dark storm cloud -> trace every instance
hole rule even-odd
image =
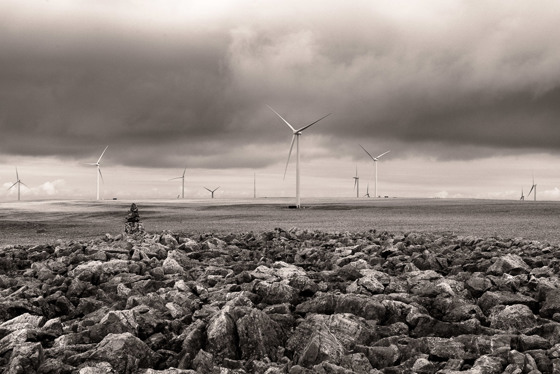
[[[511,152],[517,149],[557,152],[559,139],[560,53],[553,38],[560,7],[553,2],[541,2],[538,9],[530,2],[498,3],[433,2],[428,4],[357,2],[350,6],[341,2],[302,2],[263,5],[255,2],[215,3],[216,9],[204,9],[205,2],[140,2],[134,11],[119,3],[53,1],[34,8],[33,2],[6,2],[0,14],[0,153],[92,158],[109,143],[113,161],[134,166],[182,166],[187,159],[191,167],[259,167],[284,160],[290,140],[289,131],[265,105],[270,104],[296,126],[302,126],[330,112],[335,114],[309,130],[329,152],[314,151],[318,158],[337,149],[343,154],[347,143],[352,150],[358,141],[382,148],[388,145],[440,157],[467,158]],[[457,149],[481,148],[483,153],[452,152]]]

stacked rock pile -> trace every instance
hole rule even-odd
[[[271,232],[190,236],[165,232],[157,234],[107,236],[91,242],[60,242],[30,247],[11,246],[0,249],[0,365],[6,373],[166,373],[296,373],[483,373],[560,373],[560,255],[556,246],[518,239],[441,236],[421,233],[391,234],[386,232],[332,233],[277,229]]]

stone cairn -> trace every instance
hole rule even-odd
[[[135,203],[132,203],[129,211],[126,218],[125,225],[125,234],[136,234],[145,232],[144,228],[140,220],[138,209]]]

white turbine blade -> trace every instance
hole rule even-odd
[[[9,191],[11,189],[18,184],[18,182],[15,182],[13,185],[8,188]]]
[[[273,111],[282,121],[286,123],[286,124],[291,130],[295,132],[296,131],[293,126],[278,113],[271,107],[268,104],[267,107]]]
[[[530,190],[527,196],[528,197],[529,197],[535,186],[536,185],[533,185]]]
[[[81,163],[85,165],[97,166],[99,164],[95,163]]]
[[[290,149],[288,157],[285,168],[284,178],[284,180],[286,175],[289,162],[293,148],[293,147],[295,141],[296,135],[293,135],[292,138]]]
[[[332,114],[333,113],[330,113],[317,120],[308,125],[303,127],[298,130],[297,131],[297,132],[301,132],[315,124],[325,118]]]
[[[375,159],[378,159],[383,156],[390,152],[391,151],[386,151],[388,152],[385,152],[377,156]]]
[[[354,186],[354,190],[356,188],[358,181],[358,179],[354,177],[355,181]]]
[[[108,146],[106,146],[106,147],[99,158],[97,162],[97,164],[99,164],[106,150],[107,150]]]
[[[22,185],[29,189],[31,188],[25,184],[26,183],[20,182]]]
[[[184,177],[175,177],[177,178],[173,178],[169,179],[170,181],[173,180],[181,179]]]
[[[102,182],[103,183],[104,183],[104,179],[102,173],[101,174],[101,169],[100,168],[98,169]]]
[[[214,192],[213,191],[205,187],[202,188],[204,188],[208,191],[210,192]]]
[[[17,167],[16,168],[16,177],[17,181],[19,181],[19,177]]]
[[[184,178],[187,168],[185,167],[184,171],[182,175],[182,178]]]
[[[360,146],[373,161],[375,161],[375,159],[364,147],[359,144]]]
[[[213,192],[217,191],[220,187],[219,185],[217,188],[212,191]]]

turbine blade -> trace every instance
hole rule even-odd
[[[219,185],[217,188],[212,191],[213,192],[217,191],[220,187]]]
[[[19,177],[17,167],[16,168],[16,178],[19,182]]]
[[[268,104],[267,107],[273,111],[282,121],[286,123],[286,124],[291,130],[295,132],[296,131],[293,126],[278,113],[271,107]]]
[[[364,147],[359,144],[360,146],[373,161],[375,161],[375,159]]]
[[[184,173],[183,171],[182,177],[184,178],[187,168],[185,166]]]
[[[173,178],[169,179],[169,181],[178,179],[182,179],[184,177],[175,177],[177,178]]]
[[[293,148],[293,147],[295,141],[296,135],[293,135],[292,138],[290,149],[288,157],[285,168],[284,178],[284,180],[286,175],[289,162]]]
[[[353,179],[355,179],[354,188],[355,189],[357,185],[358,180],[355,178]]]
[[[94,166],[97,166],[97,163],[82,163],[82,164]]]
[[[22,185],[29,189],[31,188],[25,184],[26,183],[20,182]]]
[[[332,114],[333,113],[330,113],[326,115],[315,121],[308,125],[303,127],[298,130],[297,131],[297,132],[301,132],[315,124],[325,118]]]
[[[99,158],[97,162],[97,164],[99,164],[106,150],[107,150],[108,146],[106,146],[106,147]]]
[[[206,187],[202,187],[205,188],[207,191],[212,192],[214,192]]]
[[[14,186],[18,184],[18,182],[15,182],[13,185],[8,188],[8,190],[12,189]]]
[[[535,186],[536,185],[532,185],[532,186],[527,196],[528,197],[529,197],[533,190]]]
[[[391,151],[386,151],[388,152],[385,152],[377,156],[376,159],[378,159],[383,156],[390,152]]]
[[[104,179],[100,168],[98,169],[102,182],[103,183],[104,183]]]

